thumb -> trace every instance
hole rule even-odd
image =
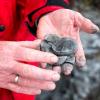
[[[93,23],[93,22],[86,18],[81,15],[80,13],[76,12],[75,13],[75,24],[79,27],[84,31],[90,33],[95,33],[100,31],[98,26]]]

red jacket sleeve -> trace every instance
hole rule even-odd
[[[21,10],[21,14],[24,14],[22,15],[26,16],[37,9],[40,8],[46,4],[46,0],[16,0],[17,4],[17,10],[18,8],[20,12]]]
[[[17,4],[21,11],[24,15],[27,15],[35,11],[36,9],[37,11],[39,7],[40,9],[47,6],[60,6],[67,7],[68,3],[69,5],[69,0],[16,0]],[[50,9],[49,8],[49,10],[50,10]]]

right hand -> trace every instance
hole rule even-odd
[[[40,40],[36,40],[31,42],[30,41],[12,42],[4,41],[0,41],[0,88],[3,88],[8,89],[15,92],[20,93],[28,94],[33,95],[40,94],[41,92],[41,90],[53,90],[55,87],[55,81],[58,81],[60,79],[60,75],[56,72],[51,70],[42,69],[30,64],[27,63],[32,62],[49,63],[51,63],[49,64],[57,62],[58,58],[54,55],[46,52],[44,52],[37,50],[38,45],[42,42]],[[16,75],[17,74],[19,75],[19,79],[17,83],[14,82]]]

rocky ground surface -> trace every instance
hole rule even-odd
[[[93,35],[87,34],[85,32],[81,32],[81,38],[83,45],[87,60],[87,63],[85,67],[81,69],[75,67],[71,75],[67,77],[63,76],[62,75],[62,79],[57,83],[57,89],[51,92],[44,92],[36,98],[38,99],[36,100],[100,100],[100,34],[99,32]],[[85,17],[89,18],[100,27],[100,10],[95,10],[91,8],[92,9],[88,9],[84,11],[82,11],[82,12]]]

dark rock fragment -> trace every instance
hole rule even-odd
[[[75,54],[77,50],[77,46],[75,41],[73,39],[69,38],[62,37],[62,38],[55,35],[49,34],[49,36],[48,34],[42,42],[40,46],[40,48],[41,50],[46,52],[50,52],[58,56],[59,59],[57,63],[50,65],[51,64],[47,64],[47,68],[52,69],[52,67],[57,66],[61,66],[62,68],[63,65],[68,63],[69,64],[74,65],[75,63]]]

